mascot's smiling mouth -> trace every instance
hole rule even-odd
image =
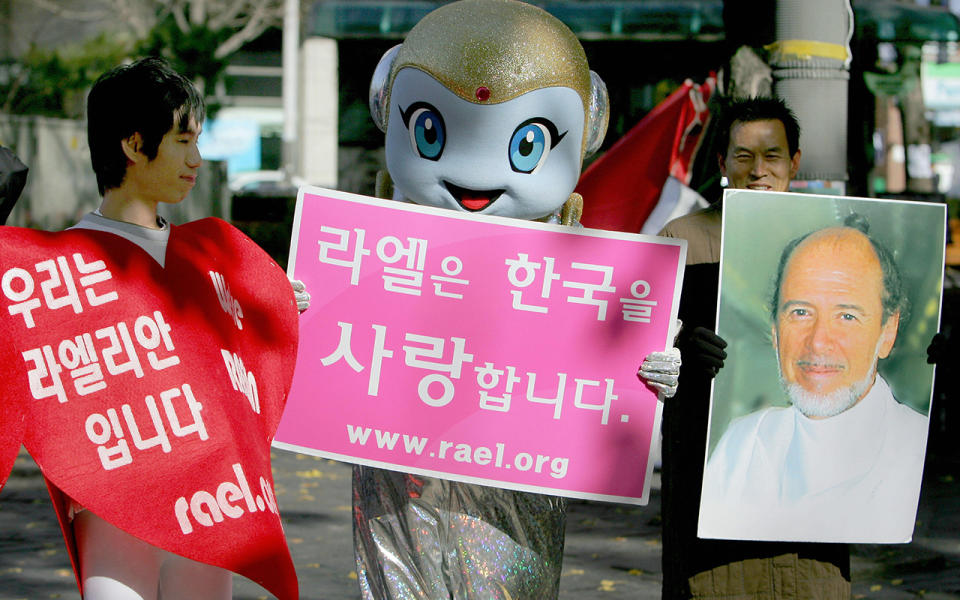
[[[468,211],[473,212],[481,211],[494,203],[505,190],[504,189],[484,190],[473,190],[461,187],[444,180],[444,185],[461,207]]]

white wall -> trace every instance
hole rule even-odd
[[[7,225],[28,226],[50,230],[58,230],[74,222],[85,213],[99,205],[100,199],[90,161],[86,137],[85,122],[38,117],[21,117],[0,115],[0,144],[11,148],[29,169],[26,186],[20,199],[7,221]]]
[[[338,125],[338,49],[335,39],[312,37],[305,40],[301,48],[300,103],[297,147],[299,175],[310,184],[333,188],[337,187]]]

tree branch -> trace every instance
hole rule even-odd
[[[102,20],[111,12],[106,8],[86,10],[71,10],[51,0],[33,0],[33,4],[42,9],[47,11],[56,16],[71,20],[82,21],[93,21]]]
[[[204,24],[207,21],[208,13],[206,4],[206,0],[193,0],[189,5],[189,18],[191,25],[196,26]]]
[[[233,21],[246,7],[248,0],[232,0],[224,10],[218,12],[216,16],[211,17],[209,25],[211,29],[217,30],[229,26]]]
[[[269,27],[281,22],[281,12],[274,6],[268,6],[268,2],[263,2],[258,4],[242,29],[232,35],[218,47],[214,54],[215,58],[221,59],[237,51],[243,44],[256,38]]]
[[[179,30],[185,33],[189,31],[190,27],[190,23],[188,22],[181,5],[174,6],[171,7],[170,11]]]
[[[120,15],[120,20],[127,24],[137,38],[142,38],[146,37],[156,21],[151,19],[144,14],[148,12],[152,14],[152,10],[138,10],[127,0],[111,0],[114,8],[113,15]],[[141,3],[140,8],[144,8]]]

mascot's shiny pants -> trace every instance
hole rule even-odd
[[[355,465],[353,472],[354,541],[360,587],[364,600],[554,600],[558,594],[564,539],[566,503],[563,498],[455,482]]]

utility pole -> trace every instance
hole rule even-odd
[[[299,121],[298,109],[299,105],[299,83],[298,79],[299,65],[300,19],[300,0],[285,0],[284,11],[282,45],[282,100],[283,104],[282,165],[287,177],[292,178],[300,175],[297,151],[297,133]]]
[[[801,127],[800,145],[803,153],[798,180],[846,181],[848,88],[849,84],[851,55],[850,44],[854,30],[853,10],[849,0],[777,0],[775,21],[776,37],[770,62],[772,68],[775,93],[786,101],[798,117]]]

